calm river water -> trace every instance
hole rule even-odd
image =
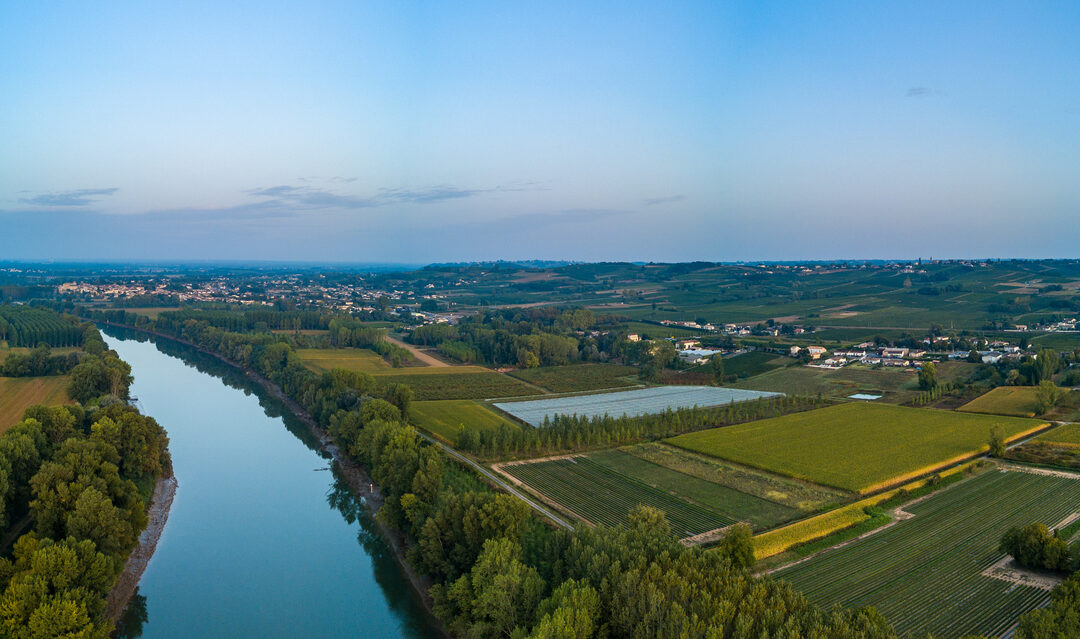
[[[131,389],[142,410],[167,428],[179,487],[165,531],[122,623],[120,636],[155,638],[230,637],[428,637],[440,635],[367,514],[337,480],[304,426],[238,371],[190,348],[168,340],[149,340],[145,335],[109,328],[104,330],[107,343],[131,365],[135,381]]]

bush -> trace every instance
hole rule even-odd
[[[1005,533],[999,545],[999,550],[1003,553],[1010,555],[1023,566],[1031,568],[1068,572],[1072,570],[1074,562],[1070,556],[1068,543],[1056,536],[1044,524],[1034,523],[1024,527],[1014,527]]]

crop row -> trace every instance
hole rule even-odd
[[[407,374],[380,376],[376,379],[380,386],[378,393],[386,386],[392,384],[406,384],[412,389],[416,400],[479,399],[540,394],[540,391],[506,375],[494,372],[478,372],[474,373],[450,374]]]
[[[732,524],[733,520],[721,514],[690,503],[667,494],[648,485],[604,467],[583,457],[505,466],[504,470],[543,495],[593,523],[615,525],[625,522],[629,511],[639,505],[653,506],[665,512],[675,534],[681,537],[697,534]]]
[[[1050,597],[1047,591],[984,576],[980,573],[1003,557],[997,550],[998,539],[1009,526],[1039,521],[1052,526],[1080,508],[1080,481],[1016,472],[991,472],[962,483],[908,509],[916,516],[860,541],[781,571],[776,577],[790,581],[811,600],[822,605],[839,604],[846,607],[873,605],[903,634],[935,633],[946,637],[972,633],[996,637],[1013,625],[1019,615],[1042,604]]]
[[[637,375],[638,368],[612,364],[577,364],[572,365],[527,369],[523,369],[509,374],[512,376],[543,387],[554,392],[564,392],[594,390],[628,386],[634,384],[628,377]]]

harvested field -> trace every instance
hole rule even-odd
[[[780,417],[691,433],[667,440],[670,444],[700,453],[813,482],[859,493],[867,493],[900,483],[986,450],[991,428],[999,425],[1009,439],[1041,429],[1046,423],[1035,420],[861,403],[846,403]]]
[[[588,417],[617,416],[636,416],[660,413],[670,409],[716,406],[774,396],[779,394],[716,387],[694,386],[671,386],[610,393],[514,402],[499,403],[495,406],[534,426],[541,426],[545,419],[560,415],[575,415]]]
[[[818,605],[853,607],[871,605],[891,621],[903,637],[929,633],[950,638],[968,634],[999,636],[1013,626],[1018,616],[1047,602],[1051,593],[1042,588],[1019,584],[981,574],[1003,559],[997,548],[999,538],[1009,527],[1038,521],[1052,526],[1080,508],[1080,481],[1052,476],[1000,471],[982,474],[905,508],[913,517],[836,550],[829,551],[776,573],[775,578],[787,580]]]
[[[66,391],[71,379],[67,376],[51,376],[47,377],[22,377],[14,378],[0,377],[0,433],[21,420],[26,408],[35,404],[65,404],[72,403]]]

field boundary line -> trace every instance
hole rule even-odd
[[[680,543],[687,547],[691,547],[705,544],[718,540],[730,529],[734,526],[740,523],[749,525],[749,522],[737,522],[726,526],[714,529],[690,536],[679,539]]]
[[[550,497],[523,481],[515,477],[501,467],[505,465],[522,465],[509,462],[504,464],[495,464],[490,468],[511,481],[514,485],[523,489],[553,508],[563,511],[579,519],[590,527],[595,527],[596,524],[565,505]],[[564,456],[551,459],[564,459],[569,457]]]
[[[510,494],[522,500],[537,512],[558,525],[569,530],[573,530],[574,526],[551,512],[546,508],[523,494],[512,485],[504,481],[494,473],[460,452],[424,432],[417,430],[418,434],[431,443],[439,447],[447,454],[470,467],[484,477],[490,480],[498,487]]]
[[[1038,475],[1053,476],[1067,479],[1080,480],[1080,472],[1073,472],[1062,470],[1058,470],[1009,463],[1010,464],[1001,464],[1002,470],[1020,472]]]
[[[416,346],[386,335],[385,338],[388,342],[404,348],[410,352],[418,360],[430,367],[449,367],[453,365],[443,361],[427,353],[422,351]]]

